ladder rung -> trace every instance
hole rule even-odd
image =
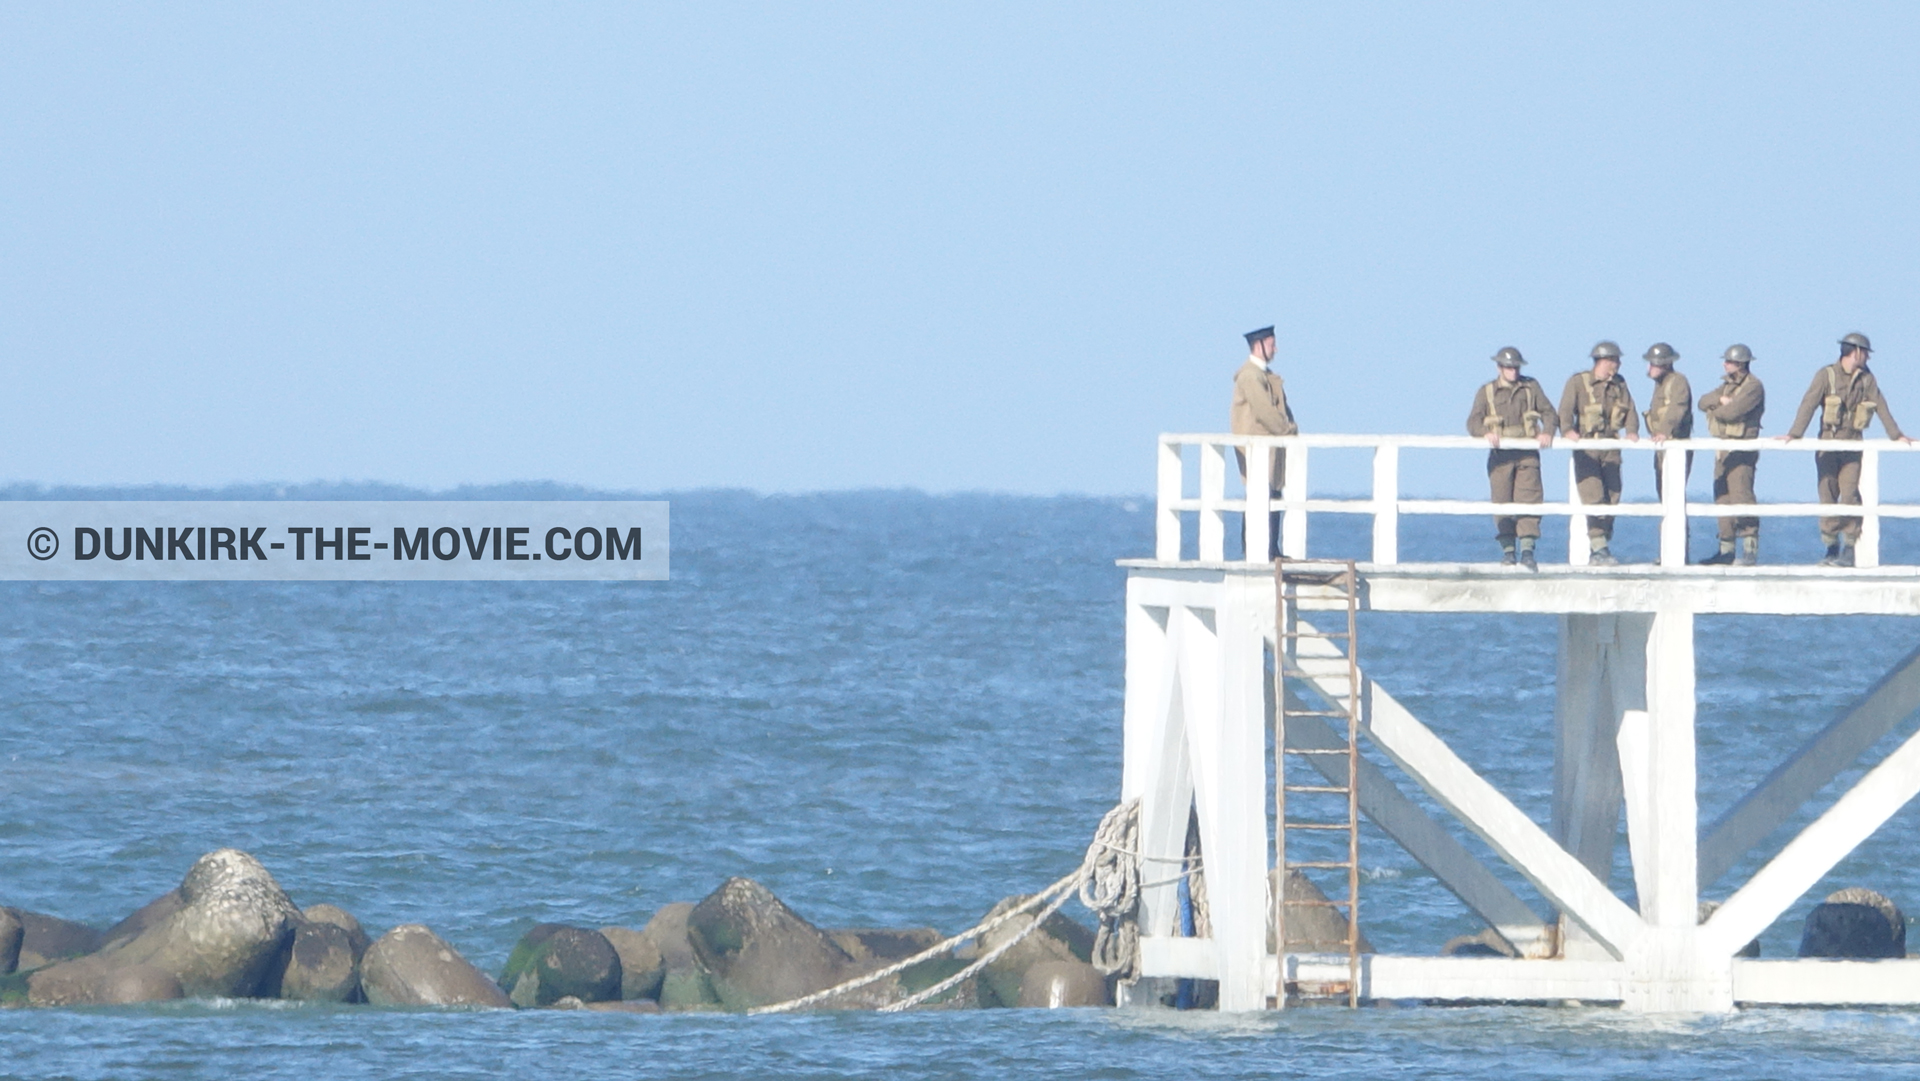
[[[1347,787],[1342,786],[1288,785],[1284,786],[1286,792],[1311,793],[1346,794],[1351,790]]]
[[[1320,717],[1345,718],[1350,715],[1345,711],[1315,711],[1286,709],[1284,715],[1290,717]]]
[[[1307,748],[1287,748],[1284,753],[1295,755],[1336,755],[1345,756],[1350,753],[1349,749],[1344,747],[1335,749]]]
[[[1346,639],[1352,636],[1346,632],[1316,632],[1281,632],[1278,636],[1284,638],[1338,639]]]
[[[1356,828],[1354,824],[1344,823],[1303,823],[1290,821],[1285,824],[1286,829],[1295,830],[1348,831]]]

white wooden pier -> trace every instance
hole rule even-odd
[[[1161,437],[1155,558],[1128,561],[1123,799],[1140,799],[1146,888],[1141,913],[1141,975],[1218,980],[1220,1009],[1249,1012],[1285,1003],[1284,986],[1346,982],[1346,956],[1276,953],[1270,943],[1273,840],[1269,798],[1275,664],[1329,702],[1348,695],[1347,658],[1326,640],[1279,636],[1284,620],[1310,626],[1320,605],[1309,594],[1292,613],[1277,612],[1273,564],[1226,559],[1226,536],[1244,529],[1245,552],[1268,551],[1268,510],[1282,513],[1282,554],[1306,560],[1312,515],[1329,512],[1372,516],[1372,558],[1359,566],[1363,609],[1384,612],[1553,613],[1560,617],[1552,822],[1539,826],[1366,673],[1360,646],[1362,753],[1387,759],[1531,884],[1556,912],[1538,913],[1373,764],[1361,764],[1360,809],[1514,948],[1516,958],[1367,955],[1361,967],[1362,999],[1614,1002],[1639,1012],[1721,1012],[1742,1004],[1920,1004],[1920,960],[1857,961],[1744,959],[1734,956],[1920,791],[1920,733],[1909,737],[1743,882],[1724,881],[1732,868],[1920,706],[1920,649],[1887,674],[1863,673],[1861,698],[1799,748],[1755,748],[1781,764],[1718,821],[1700,824],[1696,805],[1694,627],[1696,615],[1920,615],[1920,567],[1881,565],[1880,520],[1920,517],[1920,505],[1883,503],[1878,496],[1881,456],[1915,452],[1903,444],[1698,440],[1632,444],[1583,439],[1580,449],[1621,448],[1664,460],[1664,502],[1607,507],[1608,515],[1658,517],[1661,542],[1658,564],[1589,567],[1582,506],[1570,502],[1512,507],[1464,500],[1403,500],[1397,488],[1402,453],[1486,447],[1484,441],[1457,437],[1168,435]],[[1719,449],[1761,450],[1763,470],[1789,461],[1812,482],[1810,450],[1864,450],[1857,568],[1687,566],[1686,520],[1728,514],[1805,518],[1835,509],[1810,503],[1732,508],[1686,501],[1680,455]],[[1490,563],[1401,563],[1398,522],[1403,515],[1526,513],[1570,518],[1568,564],[1543,564],[1537,573]],[[1371,449],[1373,490],[1367,499],[1316,499],[1307,487],[1311,451],[1326,447]],[[1182,937],[1171,868],[1184,856],[1190,814],[1198,820],[1210,917],[1209,937]],[[1607,885],[1623,809],[1637,908]],[[1265,446],[1287,448],[1283,495],[1268,502]],[[1330,727],[1288,724],[1287,746],[1342,739]],[[1726,900],[1702,923],[1697,915],[1703,888]],[[1241,495],[1235,448],[1247,453],[1249,500]],[[1185,449],[1198,448],[1198,471],[1187,469]]]

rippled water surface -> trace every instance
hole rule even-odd
[[[534,921],[638,924],[665,902],[698,899],[729,874],[754,876],[819,924],[966,926],[1002,896],[1050,882],[1072,866],[1118,788],[1123,579],[1113,559],[1151,551],[1151,513],[1130,501],[867,493],[779,498],[706,492],[674,498],[672,582],[616,585],[0,585],[0,902],[108,925],[173,885],[202,851],[229,844],[259,855],[299,904],[339,903],[372,929],[423,921],[490,970]],[[1332,1069],[1427,1077],[1913,1077],[1920,1069],[1920,1013],[1770,1010],[1699,1021],[1646,1020],[1604,1010],[1386,1008],[1230,1018],[1195,1013],[1078,1011],[768,1018],[436,1013],[189,1002],[133,1010],[0,1012],[0,1077],[479,1076],[536,1069],[548,1075],[1059,1077],[1271,1076]],[[1699,626],[1701,803],[1710,819],[1920,639],[1913,620],[1701,619]],[[1551,617],[1379,616],[1365,621],[1362,650],[1375,676],[1540,821],[1549,796],[1555,624]],[[1368,835],[1367,933],[1385,950],[1429,953],[1476,922],[1388,840]],[[1869,884],[1920,910],[1914,814],[1905,811],[1814,891]],[[1410,554],[1479,555],[1482,529],[1410,523]],[[1767,956],[1790,956],[1812,896],[1763,937]],[[1329,552],[1355,540],[1335,524],[1324,536]]]

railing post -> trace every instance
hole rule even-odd
[[[1390,565],[1398,563],[1398,477],[1399,447],[1393,444],[1383,443],[1375,447],[1373,465],[1373,522],[1372,559],[1375,564]]]
[[[1687,562],[1686,537],[1686,476],[1685,469],[1686,451],[1674,445],[1674,441],[1668,441],[1657,451],[1662,479],[1659,565],[1670,567],[1684,567]]]
[[[1861,533],[1855,548],[1855,567],[1878,567],[1880,562],[1881,518],[1879,514],[1880,494],[1880,451],[1869,448],[1863,451],[1859,484],[1862,516]]]
[[[1171,562],[1178,561],[1181,553],[1182,531],[1179,511],[1174,506],[1182,496],[1183,476],[1182,447],[1179,443],[1163,439],[1159,444],[1156,468],[1156,483],[1157,497],[1155,532],[1155,558],[1160,561]]]
[[[1587,516],[1583,511],[1577,509],[1569,515],[1568,554],[1568,565],[1573,566],[1585,566],[1590,564],[1591,547],[1587,539]],[[1568,486],[1568,502],[1577,508],[1582,505],[1578,486],[1577,467],[1575,461],[1579,451],[1569,453],[1567,482]]]
[[[1265,562],[1270,548],[1270,500],[1271,488],[1270,479],[1272,455],[1271,448],[1250,446],[1244,449],[1245,464],[1244,559],[1248,562]]]
[[[1282,554],[1287,558],[1302,559],[1307,557],[1308,529],[1308,514],[1304,504],[1308,497],[1308,451],[1304,445],[1294,444],[1286,449],[1282,501],[1285,509],[1282,527]]]
[[[1201,445],[1200,472],[1198,542],[1198,560],[1219,562],[1224,560],[1224,512],[1221,507],[1224,500],[1227,445],[1209,440]]]

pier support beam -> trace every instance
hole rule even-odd
[[[1266,813],[1264,630],[1260,613],[1231,591],[1215,593],[1212,606],[1131,604],[1127,622],[1126,753],[1123,763],[1123,796],[1141,799],[1141,841],[1148,880],[1159,883],[1143,890],[1141,929],[1150,938],[1169,938],[1175,934],[1175,888],[1190,814],[1197,813],[1209,907],[1211,968],[1219,981],[1219,1006],[1228,1012],[1264,1009],[1271,994],[1267,945],[1267,868],[1269,849]]]
[[[1621,1004],[1632,1012],[1729,1012],[1734,1008],[1731,949],[1721,950],[1701,932],[1698,922],[1697,809],[1694,637],[1694,614],[1687,609],[1666,609],[1654,614],[1646,646],[1646,710],[1625,711],[1617,736],[1635,884],[1645,931],[1625,958],[1629,966]]]
[[[1623,712],[1646,708],[1647,644],[1652,625],[1652,615],[1637,613],[1603,614],[1572,613],[1560,617],[1555,719],[1554,793],[1550,823],[1552,837],[1603,884],[1610,884],[1618,837],[1623,794],[1621,767],[1616,742]],[[1562,920],[1562,957],[1601,961],[1612,956],[1575,923]]]
[[[1363,971],[1363,995],[1386,998],[1614,1001],[1640,1013],[1714,1013],[1745,1003],[1920,1003],[1920,962],[1739,961],[1732,954],[1775,920],[1920,790],[1920,735],[1911,736],[1700,925],[1698,892],[1920,704],[1920,650],[1908,658],[1742,801],[1702,842],[1697,829],[1694,638],[1696,613],[1843,612],[1920,615],[1920,582],[1837,576],[1808,591],[1792,572],[1747,577],[1714,568],[1635,575],[1605,570],[1555,588],[1548,577],[1444,566],[1415,575],[1403,567],[1365,572],[1363,602],[1374,611],[1547,611],[1562,615],[1552,821],[1544,830],[1363,672],[1361,692],[1363,737],[1562,912],[1567,950],[1558,960],[1369,957]],[[1137,569],[1128,580],[1125,795],[1142,800],[1143,895],[1141,962],[1144,975],[1219,980],[1222,1010],[1251,1011],[1267,1005],[1282,971],[1309,983],[1333,963],[1321,955],[1268,953],[1266,734],[1272,729],[1266,640],[1275,633],[1271,570],[1174,565]],[[1362,762],[1359,793],[1363,811],[1526,955],[1549,956],[1558,937],[1431,815],[1397,789],[1390,775]],[[1178,938],[1173,885],[1193,812],[1197,811],[1212,917],[1207,937]],[[1292,640],[1303,695],[1344,700],[1350,668],[1337,645],[1312,637]],[[1637,911],[1614,892],[1613,868],[1623,807]],[[1342,742],[1331,726],[1305,719],[1289,726],[1289,743],[1330,750]]]
[[[1905,657],[1856,702],[1844,710],[1736,804],[1707,831],[1700,850],[1700,885],[1708,888],[1844,770],[1853,765],[1869,749],[1920,708],[1920,648]]]

